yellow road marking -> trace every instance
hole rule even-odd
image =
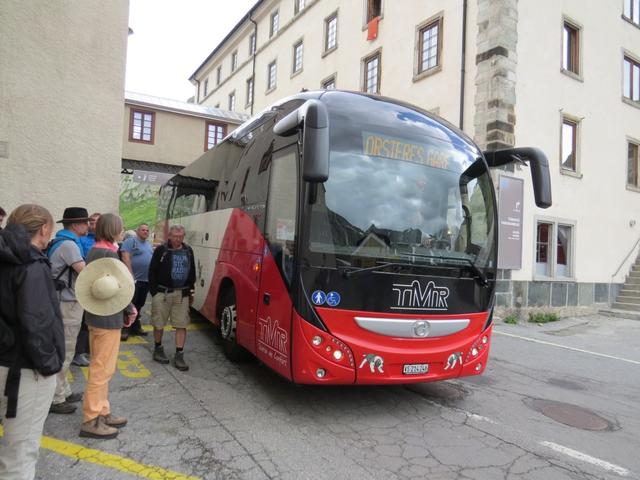
[[[145,367],[132,351],[125,350],[127,351],[120,351],[117,363],[117,368],[122,375],[129,378],[146,378],[151,376],[151,372]]]
[[[197,330],[201,330],[213,328],[213,325],[209,322],[204,322],[200,323],[191,323],[187,326],[187,330],[190,331]],[[143,330],[149,332],[153,332],[153,326],[149,325],[142,326]],[[169,324],[165,329],[166,330],[172,328]]]
[[[126,473],[153,480],[200,480],[199,477],[189,476],[159,467],[144,464],[136,462],[127,458],[93,449],[87,448],[80,445],[46,436],[41,436],[41,447],[52,452],[74,459],[99,465]],[[3,436],[3,427],[0,425],[0,436]]]
[[[121,343],[121,347],[124,345],[141,344],[145,344],[149,343],[143,338],[138,336],[129,336],[127,340],[126,341]]]

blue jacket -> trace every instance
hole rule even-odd
[[[72,232],[66,229],[62,229],[56,233],[56,235],[52,241],[47,251],[47,255],[50,260],[51,257],[56,249],[60,246],[63,241],[67,240],[71,240],[75,242],[80,250],[80,251],[84,259],[86,256],[85,252],[79,236]]]
[[[82,246],[81,250],[82,256],[86,259],[88,253],[95,244],[95,233],[90,232],[85,236],[79,237],[80,243]]]

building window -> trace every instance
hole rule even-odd
[[[228,101],[228,107],[229,111],[235,111],[236,102],[236,98],[235,91],[233,91],[233,92],[229,94]]]
[[[154,143],[154,135],[155,113],[153,112],[131,109],[130,122],[130,133],[129,140],[134,141],[152,144]]]
[[[536,248],[536,276],[543,277],[566,278],[571,278],[574,276],[572,263],[573,235],[574,226],[560,223],[545,221],[537,221]]]
[[[253,56],[256,51],[256,37],[255,33],[251,33],[249,36],[249,56]]]
[[[205,79],[204,84],[204,96],[206,97],[208,93],[208,79]]]
[[[640,26],[640,0],[625,0],[624,5],[624,9],[623,16],[627,19],[635,24]]]
[[[279,13],[277,9],[276,11],[271,14],[270,19],[270,30],[269,39],[278,33],[279,25]]]
[[[580,66],[579,61],[580,53],[579,49],[580,39],[580,29],[574,25],[566,21],[565,20],[563,30],[563,49],[562,68],[566,71],[579,75],[580,73]]]
[[[424,72],[440,65],[440,59],[442,31],[442,17],[419,29],[418,38],[418,73]]]
[[[234,51],[231,56],[231,72],[233,72],[237,69],[238,63],[238,52],[236,51]]]
[[[226,134],[226,125],[213,122],[207,122],[206,127],[205,150],[209,150],[222,141]]]
[[[379,52],[364,59],[364,77],[363,90],[368,93],[376,94],[380,92],[380,69],[381,71],[380,63],[381,55]]]
[[[294,0],[294,13],[297,14],[304,9],[306,4],[306,0]]]
[[[336,12],[325,19],[325,38],[324,51],[327,52],[337,48],[337,12]]]
[[[578,122],[564,116],[562,121],[561,142],[561,168],[573,172],[577,172],[578,160],[577,154],[578,138]]]
[[[637,62],[628,57],[624,57],[624,97],[635,102],[640,101],[640,63]]]
[[[627,183],[628,185],[636,188],[640,188],[639,169],[640,171],[640,155],[639,157],[640,146],[636,143],[628,142],[628,154]]]
[[[222,71],[222,67],[220,66],[219,65],[216,71],[216,85],[218,85],[221,83]]]
[[[321,85],[322,89],[329,90],[335,89],[336,87],[336,78],[334,74],[333,76],[329,77],[322,82]]]
[[[367,23],[373,19],[381,16],[381,6],[382,0],[366,0],[367,4],[367,10],[366,21]]]
[[[246,105],[249,106],[253,103],[254,86],[254,82],[253,78],[250,78],[246,80]]]
[[[275,60],[268,65],[267,86],[267,91],[270,91],[276,88],[277,83],[277,64]]]
[[[293,52],[292,73],[297,73],[301,71],[303,66],[303,43],[304,42],[300,41],[293,46]]]
[[[556,230],[557,233],[556,238],[555,276],[568,278],[573,276],[571,269],[571,264],[570,260],[572,244],[572,226],[558,224]]]
[[[537,226],[536,247],[536,275],[543,276],[550,276],[549,251],[549,236],[553,228],[553,224],[538,222]]]

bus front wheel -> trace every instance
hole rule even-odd
[[[224,295],[222,305],[220,320],[220,331],[223,343],[223,351],[226,357],[233,362],[237,362],[246,359],[247,355],[246,350],[237,344],[236,329],[237,321],[236,303],[234,290],[230,289]]]

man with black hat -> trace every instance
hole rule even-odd
[[[75,207],[65,208],[62,220],[57,222],[63,224],[63,229],[57,232],[49,247],[47,254],[51,263],[51,269],[58,293],[63,320],[65,335],[65,358],[62,369],[57,375],[55,395],[49,413],[69,414],[75,412],[76,406],[72,404],[78,402],[83,398],[81,393],[73,393],[67,379],[67,373],[75,351],[76,341],[82,322],[83,310],[77,301],[75,294],[75,279],[85,266],[80,238],[87,234],[89,218],[88,212],[85,208]]]

